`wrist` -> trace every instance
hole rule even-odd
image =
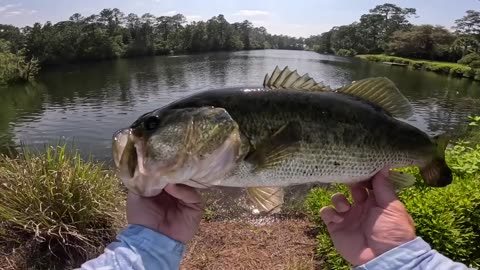
[[[415,239],[408,241],[389,250],[369,261],[364,264],[355,267],[355,269],[383,270],[396,269],[413,269],[412,264],[417,260],[426,254],[431,250],[430,246],[419,237],[416,237]]]

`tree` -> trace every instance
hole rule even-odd
[[[385,46],[389,37],[396,31],[408,29],[411,25],[408,20],[409,17],[416,15],[416,8],[402,8],[390,3],[387,3],[382,5],[378,5],[374,8],[370,10],[370,14],[380,15],[383,19],[380,25],[379,23],[379,36],[378,40],[379,42],[378,46],[381,47]]]
[[[457,32],[464,35],[471,36],[475,37],[479,42],[480,40],[480,11],[468,10],[466,11],[467,15],[466,15],[460,19],[455,20],[455,28]]]
[[[449,60],[449,50],[456,37],[445,28],[440,26],[424,25],[416,26],[409,30],[398,31],[393,34],[390,43],[389,41],[387,52],[400,56],[420,59],[441,60]]]
[[[472,52],[479,52],[480,46],[480,42],[475,39],[474,37],[468,36],[461,36],[456,39],[452,45],[452,49],[455,51],[462,57]]]

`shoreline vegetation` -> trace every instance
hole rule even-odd
[[[115,8],[106,8],[98,13],[87,16],[75,13],[66,20],[53,23],[49,21],[20,28],[12,25],[0,24],[0,71],[0,83],[31,80],[40,68],[70,63],[147,56],[207,52],[266,49],[310,50],[321,53],[348,56],[376,54],[383,54],[414,59],[425,59],[424,62],[437,61],[454,63],[473,53],[477,55],[480,51],[480,11],[468,10],[465,16],[454,21],[454,32],[442,26],[424,25],[414,25],[408,20],[414,16],[418,16],[415,8],[403,8],[393,4],[386,3],[374,7],[356,21],[347,25],[336,26],[326,32],[306,38],[272,34],[268,33],[265,27],[255,25],[247,20],[231,23],[221,14],[204,21],[187,21],[187,17],[181,14],[166,16],[156,16],[148,12],[140,16],[134,13],[126,14]],[[440,66],[434,65],[430,68],[448,74],[452,69],[454,74],[460,73],[465,77],[473,79],[478,76],[460,67]],[[466,64],[475,69],[480,69],[480,58],[475,56],[473,62]]]
[[[67,150],[66,145],[48,146],[40,153],[23,148],[15,157],[0,156],[0,249],[5,255],[0,260],[0,269],[60,269],[76,267],[84,261],[101,253],[104,246],[114,240],[115,235],[125,224],[125,191],[111,169],[95,161],[82,159],[76,152]],[[185,269],[210,268],[221,265],[239,268],[271,268],[275,266],[288,267],[284,269],[350,269],[349,265],[336,253],[319,215],[319,210],[330,203],[331,195],[336,192],[347,192],[347,187],[338,183],[328,187],[309,189],[305,198],[289,198],[281,214],[268,217],[217,217],[223,209],[219,209],[214,200],[207,199],[207,207],[200,231],[190,245],[183,263]],[[444,255],[473,267],[480,267],[480,259],[480,188],[480,117],[470,117],[470,124],[466,130],[464,139],[455,142],[446,150],[446,159],[454,174],[454,182],[446,188],[433,188],[426,186],[415,168],[401,169],[415,175],[418,181],[415,185],[400,192],[399,196],[415,220],[417,233]],[[265,246],[269,250],[285,250],[273,257],[265,253]],[[243,247],[247,252],[239,252],[239,247]],[[210,250],[220,250],[212,255]],[[244,232],[240,235],[231,231]]]
[[[455,63],[434,61],[409,59],[401,57],[385,55],[386,54],[368,54],[366,55],[356,55],[356,57],[373,62],[378,62],[388,64],[396,64],[410,68],[414,70],[422,70],[434,72],[440,74],[447,75],[455,77],[460,77],[472,79],[480,82],[480,68],[475,69],[467,65]]]

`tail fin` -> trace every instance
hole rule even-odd
[[[420,168],[420,172],[424,180],[429,186],[438,187],[443,187],[449,185],[452,181],[452,171],[448,166],[445,161],[445,150],[449,141],[449,137],[445,134],[444,134],[433,137],[433,140],[436,147],[436,153],[434,158],[425,166]]]

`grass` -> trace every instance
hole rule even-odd
[[[431,61],[425,60],[417,60],[381,54],[372,55],[371,53],[366,55],[357,55],[356,57],[366,60],[376,62],[388,62],[395,63],[404,64],[408,66],[413,69],[420,70],[424,70],[446,75],[458,77],[463,77],[472,79],[476,80],[480,80],[480,69],[473,69],[469,66],[456,63],[444,62]]]
[[[110,172],[104,170],[101,164],[82,160],[77,152],[68,152],[65,145],[47,147],[43,153],[39,153],[24,149],[18,157],[13,158],[5,156],[0,156],[0,240],[3,246],[26,249],[27,258],[23,258],[27,267],[33,269],[62,269],[66,267],[74,267],[89,258],[96,255],[103,249],[104,245],[113,239],[123,218],[124,197],[117,180]]]

